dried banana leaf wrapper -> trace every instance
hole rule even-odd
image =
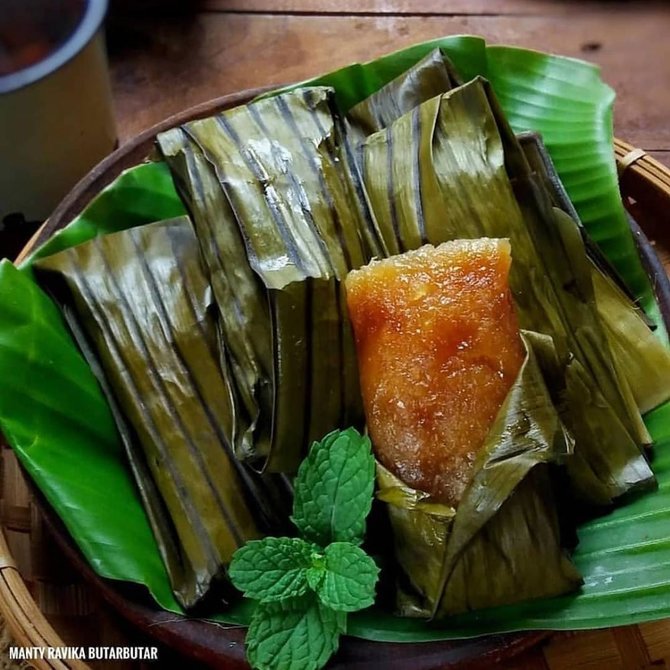
[[[276,350],[275,359],[275,380],[276,396],[273,417],[273,444],[267,467],[269,471],[295,472],[305,454],[309,444],[337,426],[347,425],[362,426],[364,422],[353,339],[346,309],[343,284],[334,278],[326,279],[308,279],[301,282],[294,282],[280,291],[271,291],[272,325]]]
[[[309,442],[339,426],[363,423],[354,348],[340,282],[351,268],[358,267],[382,251],[343,124],[335,110],[331,88],[303,89],[240,107],[210,118],[193,122],[158,137],[159,144],[193,217],[221,312],[237,308],[241,313],[252,303],[253,321],[222,316],[223,347],[228,347],[237,384],[246,389],[238,405],[250,408],[242,431],[251,439],[236,441],[237,454],[263,462],[267,470],[295,471]],[[240,355],[227,344],[229,337],[259,341]],[[245,265],[236,278],[225,267],[226,263]],[[267,393],[253,393],[258,379]]]
[[[273,390],[273,353],[268,296],[262,281],[246,261],[246,248],[234,214],[212,167],[199,149],[179,127],[161,134],[158,139],[161,150],[168,161],[180,194],[190,212],[208,272],[220,318],[222,367],[230,367],[231,373],[227,380],[234,410],[233,432],[231,441],[239,458],[248,459],[257,454],[268,455],[271,443]]]
[[[667,400],[670,394],[670,355],[667,349],[648,327],[640,311],[630,309],[628,298],[608,276],[601,274],[594,277],[594,288],[599,309],[615,359],[620,366],[622,375],[627,380],[636,403],[643,414],[657,407]]]
[[[598,270],[612,280],[629,299],[632,304],[637,306],[637,300],[616,269],[597,245],[581,222],[579,216],[566,191],[556,171],[550,156],[539,134],[531,132],[525,132],[516,136],[531,170],[541,182],[551,199],[553,205],[568,214],[578,225],[583,239],[587,255],[595,267],[593,271]],[[643,319],[647,317],[642,313]]]
[[[369,220],[365,200],[360,197],[355,173],[348,170],[347,144],[344,140],[343,128],[335,111],[332,89],[316,87],[303,89],[233,109],[217,116],[185,124],[184,129],[211,163],[235,214],[245,242],[250,265],[269,288],[280,289],[293,282],[308,278],[344,277],[349,270],[364,264],[377,249],[367,249],[362,233]]]
[[[554,206],[552,189],[546,188],[546,174],[534,172],[527,165],[518,171],[525,176],[514,181],[517,189],[523,189],[524,180],[534,197],[520,199],[523,207],[529,205],[526,221],[535,215],[536,223],[529,228],[534,231],[538,250],[555,248],[558,253],[551,255],[545,251],[546,265],[553,274],[555,286],[565,289],[556,291],[569,327],[574,329],[574,341],[570,343],[572,352],[581,347],[582,360],[598,383],[603,394],[622,420],[628,431],[639,446],[651,444],[651,438],[641,417],[640,408],[636,402],[630,386],[629,376],[635,376],[637,371],[630,367],[626,368],[610,346],[610,340],[607,333],[618,320],[629,315],[635,317],[636,307],[627,300],[615,302],[607,311],[598,299],[606,291],[617,289],[604,274],[607,267],[593,245],[588,245],[589,238],[579,222]],[[658,342],[656,360],[670,362],[670,357]],[[567,264],[573,269],[572,278],[564,271]],[[518,151],[518,146],[511,142],[509,151]],[[599,295],[594,289],[596,282],[602,287]],[[548,212],[551,206],[554,216]],[[493,110],[497,109],[494,101]]]
[[[550,157],[538,135],[533,133],[523,133],[518,139],[531,170],[540,181],[551,198],[553,204],[567,214],[578,226],[589,262],[593,296],[602,327],[609,345],[613,369],[630,416],[635,425],[634,433],[641,443],[649,445],[652,441],[641,415],[657,407],[670,398],[670,352],[653,333],[654,324],[647,316],[619,274],[592,239],[582,224],[554,168]]]
[[[611,346],[612,360],[630,419],[633,433],[641,443],[649,443],[650,437],[639,414],[659,405],[670,396],[670,384],[666,382],[670,354],[650,332],[642,330],[640,320],[648,321],[625,284],[580,223],[577,213],[565,191],[539,136],[533,133],[524,133],[518,139],[528,164],[528,170],[532,171],[551,198],[553,205],[561,209],[578,224],[589,259],[592,263],[591,274],[596,289],[595,300],[599,315]],[[461,81],[452,64],[437,48],[409,70],[349,111],[348,117],[360,138],[386,128],[403,115],[421,104],[458,86]],[[638,373],[653,366],[660,372],[647,376]],[[631,324],[629,334],[618,325],[622,323]],[[415,122],[414,129],[419,130]]]
[[[411,68],[348,111],[347,116],[355,133],[362,138],[391,125],[394,121],[429,99],[459,86],[462,82],[452,63],[439,49],[435,49]]]
[[[542,186],[542,180],[532,173],[509,127],[505,122],[490,89],[489,96],[504,136],[508,137],[506,156],[514,152],[519,156],[519,168],[513,176],[513,183],[526,223],[555,288],[568,333],[570,351],[583,364],[604,397],[621,421],[626,430],[639,446],[650,443],[651,439],[632,396],[612,353],[597,303],[593,282],[595,267],[587,253],[582,232],[576,222],[561,210],[552,206],[550,194]],[[579,394],[572,394],[573,400]]]
[[[541,367],[553,376],[557,361],[551,338],[540,334],[521,331],[527,356],[476,458],[472,479],[455,509],[434,501],[426,494],[410,488],[378,463],[379,499],[386,503],[394,534],[397,559],[411,587],[401,591],[398,600],[400,613],[406,616],[444,616],[497,605],[556,595],[574,590],[582,581],[563,548],[551,487],[546,469],[548,464],[561,462],[572,453],[572,439],[560,421],[545,383]]]
[[[428,101],[396,120],[391,126],[368,137],[360,151],[364,184],[387,248],[393,253],[459,238],[510,237],[514,261],[509,279],[523,328],[551,335],[564,371],[565,397],[557,399],[564,420],[576,438],[575,457],[568,462],[577,495],[594,504],[607,504],[630,489],[654,486],[654,477],[639,447],[646,437],[640,433],[639,413],[626,402],[618,383],[607,340],[596,309],[589,261],[576,223],[552,204],[549,196],[531,172],[522,150],[498,109],[488,85],[479,78],[467,84]]]
[[[653,325],[617,272],[590,237],[580,222],[578,215],[562,185],[549,156],[537,134],[526,133],[518,138],[531,168],[542,181],[551,196],[554,205],[560,208],[578,224],[588,257],[592,264],[591,275],[596,306],[610,346],[613,362],[622,391],[627,397],[627,403],[636,405],[640,413],[645,413],[657,407],[670,398],[670,352],[652,332]],[[640,419],[640,435],[646,435],[646,428]],[[645,441],[651,441],[647,434]]]
[[[219,364],[214,320],[211,313],[211,288],[201,268],[199,247],[189,220],[183,217],[101,237],[37,262],[34,267],[40,282],[55,294],[77,339],[107,394],[176,597],[185,608],[193,607],[209,596],[220,594],[226,567],[237,547],[285,524],[289,509],[286,485],[278,478],[262,477],[235,459],[228,438],[232,430],[233,410]]]

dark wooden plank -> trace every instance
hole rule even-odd
[[[211,11],[240,12],[246,13],[323,14],[346,15],[356,14],[381,15],[440,15],[444,16],[465,15],[526,15],[571,14],[589,9],[594,11],[609,12],[629,9],[631,3],[625,0],[609,1],[605,9],[602,2],[587,0],[583,2],[558,0],[365,0],[204,0],[202,8]]]
[[[242,88],[295,81],[359,60],[366,60],[413,43],[447,34],[480,34],[492,42],[511,44],[585,58],[602,65],[603,76],[619,93],[615,111],[615,132],[637,146],[657,150],[670,149],[670,126],[667,122],[667,111],[670,107],[670,60],[667,56],[670,14],[666,11],[631,2],[631,10],[608,13],[582,12],[575,3],[573,16],[535,17],[361,17],[201,13],[189,17],[116,19],[109,28],[114,96],[122,141],[183,108]]]
[[[561,634],[555,635],[544,649],[544,656],[550,670],[633,670],[623,665],[611,630],[597,630],[595,631],[585,631],[573,634]]]
[[[639,627],[634,625],[613,628],[612,633],[624,666],[624,668],[636,668],[642,670],[651,669],[651,659],[643,637]]]
[[[652,662],[658,665],[659,670],[665,670],[666,665],[670,668],[670,620],[664,620],[640,625],[639,628],[644,639],[645,644]]]
[[[545,659],[541,645],[510,660],[501,662],[495,666],[495,670],[551,670]]]

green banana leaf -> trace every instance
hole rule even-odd
[[[66,318],[106,392],[177,599],[188,609],[222,591],[220,583],[234,551],[248,541],[286,527],[291,504],[287,495],[282,506],[280,490],[273,497],[272,482],[263,479],[234,458],[227,439],[234,417],[218,364],[210,287],[201,268],[198,242],[188,218],[184,217],[99,237],[33,263],[40,284],[48,286],[63,304]]]
[[[514,257],[509,281],[523,328],[552,335],[565,374],[562,418],[576,439],[575,457],[567,464],[576,493],[585,500],[602,506],[635,488],[654,486],[653,474],[639,448],[648,438],[636,407],[620,389],[593,296],[590,266],[576,222],[552,205],[549,195],[531,172],[521,148],[497,108],[490,90],[481,78],[433,98],[396,120],[391,126],[368,137],[361,148],[363,180],[386,246],[394,255],[428,242],[436,245],[449,239],[510,236]]]
[[[147,521],[124,464],[123,450],[92,409],[101,407],[111,428],[111,417],[87,367],[68,338],[57,310],[25,275],[4,262],[0,267],[0,299],[4,308],[0,320],[0,425],[25,465],[59,513],[96,570],[102,575],[146,584],[159,603],[168,610],[179,611]],[[602,84],[595,66],[505,47],[486,47],[480,38],[456,37],[426,43],[361,66],[352,66],[332,75],[322,83],[335,85],[342,108],[353,106],[440,45],[466,77],[487,74],[516,130],[537,129],[549,140],[549,150],[571,195],[577,192],[577,206],[586,225],[603,241],[611,258],[647,310],[653,305],[624,220],[611,153],[611,90]],[[486,633],[538,628],[559,629],[588,628],[630,624],[669,616],[670,536],[666,521],[670,503],[670,407],[666,405],[646,417],[646,424],[656,444],[654,467],[660,489],[579,528],[580,544],[573,557],[586,582],[579,594],[450,618],[447,626],[393,617],[374,608],[351,618],[349,634],[380,640],[415,641],[469,637]],[[116,222],[120,229],[134,224],[132,198],[106,199],[107,210],[97,212],[97,219]],[[243,605],[227,611],[219,620],[237,623],[248,621],[249,608]],[[58,389],[58,394],[47,393],[48,404],[34,402],[36,373],[43,389]],[[151,187],[138,179],[136,197],[148,196],[156,207],[160,199],[151,195]],[[88,387],[89,403],[73,402],[81,387]],[[183,214],[182,209],[155,216],[149,212],[147,221]],[[570,142],[575,124],[580,126],[580,143]],[[87,480],[81,478],[81,462],[87,462]],[[584,179],[592,175],[596,187],[591,191]],[[92,430],[104,439],[87,439]]]
[[[267,470],[295,471],[309,443],[338,426],[362,423],[353,343],[343,307],[340,282],[350,268],[359,266],[379,250],[367,248],[370,226],[366,200],[360,197],[356,173],[345,169],[349,162],[342,123],[332,108],[332,89],[319,88],[302,90],[249,104],[159,135],[158,142],[190,210],[203,246],[221,316],[223,346],[228,348],[239,396],[240,422],[245,427],[235,446],[238,456],[264,460]]]
[[[91,369],[75,345],[57,307],[26,273],[17,269],[6,259],[0,262],[0,301],[2,308],[0,335],[0,368],[3,372],[0,399],[0,428],[22,464],[60,517],[86,558],[99,575],[144,584],[153,597],[169,610],[180,609],[172,593],[168,577],[126,460],[109,406]],[[109,208],[108,214],[120,214],[119,210]]]
[[[400,613],[406,616],[444,616],[534,598],[555,596],[572,591],[581,584],[581,578],[562,548],[557,516],[547,472],[535,466],[562,461],[572,451],[573,443],[562,425],[546,387],[534,348],[546,359],[555,356],[551,337],[521,331],[527,356],[477,456],[471,481],[455,510],[445,510],[445,505],[431,501],[428,495],[411,489],[381,465],[377,466],[380,499],[386,503],[394,533],[396,555],[416,594],[406,591],[399,599]]]
[[[183,203],[176,192],[167,166],[163,163],[151,162],[126,171],[100,192],[83,213],[65,228],[57,232],[24,262],[24,267],[29,267],[34,260],[51,255],[97,236],[148,223],[180,216],[186,213]],[[123,211],[123,218],[116,215],[119,210]]]

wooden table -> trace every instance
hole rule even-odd
[[[450,34],[478,34],[490,41],[540,49],[590,60],[602,66],[603,76],[616,90],[615,133],[670,166],[670,5],[666,2],[547,0],[239,0],[170,1],[172,7],[183,11],[168,16],[166,2],[112,0],[112,11],[108,24],[108,43],[120,142],[183,108],[244,88],[297,81],[357,60],[366,60],[415,42]],[[556,635],[545,645],[503,666],[500,670],[625,670],[670,668],[670,622],[661,622],[635,627]],[[130,633],[120,632],[118,622],[77,585],[73,574],[61,589],[40,600],[56,610],[49,617],[72,644],[85,633],[90,643],[117,644]],[[24,539],[17,533],[14,538],[13,554],[30,558]],[[91,630],[78,634],[82,611],[90,611]],[[68,623],[68,611],[77,612],[76,624]],[[109,629],[100,631],[101,616]],[[137,9],[152,4],[154,12]],[[68,609],[67,596],[75,601]],[[118,670],[125,664],[112,664]]]
[[[112,13],[108,31],[114,95],[121,141],[185,107],[244,88],[297,81],[360,60],[366,60],[420,41],[450,34],[478,34],[492,42],[522,46],[587,59],[602,66],[603,78],[616,90],[615,133],[670,166],[670,6],[669,2],[566,0],[206,0],[171,0],[171,6],[200,8],[174,16],[165,16],[164,1],[149,3],[164,8],[149,14],[123,12],[124,8],[145,5],[146,1],[117,0],[118,10]]]

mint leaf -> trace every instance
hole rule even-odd
[[[321,604],[312,593],[280,602],[259,604],[253,614],[246,638],[246,647],[247,659],[255,670],[318,670],[323,667],[339,645],[339,636],[346,631],[346,614],[334,611]]]
[[[271,602],[301,595],[308,591],[307,571],[312,565],[312,556],[320,549],[312,544],[298,538],[283,538],[267,537],[261,540],[250,541],[236,551],[228,570],[229,577],[235,587],[244,592],[247,597],[265,602]]]
[[[345,612],[351,612],[368,607],[373,604],[375,597],[375,588],[379,573],[379,569],[371,557],[366,554],[362,549],[346,542],[337,542],[328,546],[325,551],[325,575],[316,590],[321,602],[334,610]]]
[[[345,633],[347,613],[367,607],[373,603],[379,570],[372,559],[359,547],[364,535],[366,518],[371,508],[374,483],[375,466],[369,439],[351,428],[329,434],[320,442],[315,442],[300,467],[294,485],[294,507],[292,519],[305,538],[271,538],[249,542],[235,553],[229,569],[230,580],[249,597],[260,601],[252,617],[246,640],[247,658],[255,670],[320,670],[337,648],[340,634]]]
[[[313,566],[307,570],[307,581],[309,586],[313,591],[317,591],[319,587],[325,576],[326,571],[325,566]]]
[[[343,431],[333,431],[321,441],[313,444],[308,455],[301,465],[294,483],[294,504],[292,520],[305,538],[322,546],[334,541],[346,541],[361,544],[365,530],[365,520],[371,508],[375,469],[369,438],[360,435],[353,427]]]

